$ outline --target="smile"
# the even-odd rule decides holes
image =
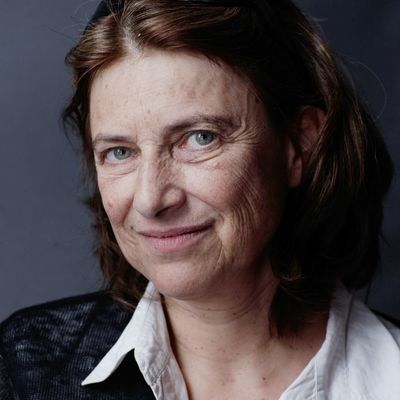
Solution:
[[[184,250],[198,242],[207,232],[211,226],[211,224],[194,227],[187,227],[177,228],[163,232],[155,231],[138,232],[144,239],[148,246],[154,251],[158,253],[165,254],[177,252]]]

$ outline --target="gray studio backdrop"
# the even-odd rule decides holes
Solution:
[[[99,289],[102,284],[95,258],[91,255],[93,244],[90,231],[90,219],[80,200],[84,193],[79,168],[79,157],[66,140],[60,127],[59,118],[62,108],[70,94],[69,74],[63,64],[63,58],[83,28],[97,2],[77,0],[1,0],[0,25],[0,194],[0,320],[19,308],[44,301]],[[354,77],[355,83],[360,88],[378,117],[390,150],[398,169],[400,165],[400,112],[400,0],[304,0],[297,2],[306,13],[316,19],[325,36],[346,62]],[[384,247],[382,271],[373,285],[369,304],[382,311],[400,317],[400,219],[399,215],[400,193],[399,181],[395,181],[386,209],[385,234],[390,246]]]

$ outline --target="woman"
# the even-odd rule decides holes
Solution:
[[[0,385],[4,398],[41,399],[399,399],[400,333],[392,324],[375,316],[345,290],[369,284],[379,259],[378,239],[382,220],[382,203],[392,178],[392,164],[376,126],[340,70],[328,46],[322,41],[301,13],[289,0],[222,1],[126,0],[100,4],[80,40],[66,58],[74,73],[75,93],[63,116],[80,134],[88,169],[95,184],[90,205],[96,216],[101,268],[109,284],[109,291],[46,304],[19,312],[1,326]]]

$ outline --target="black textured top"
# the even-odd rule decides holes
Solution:
[[[14,314],[0,325],[0,400],[38,400],[51,399],[86,400],[91,399],[102,400],[123,399],[136,400],[154,400],[154,397],[138,368],[132,351],[126,358],[114,374],[102,383],[82,387],[81,383],[116,342],[132,315],[103,292],[69,298],[25,309]]]

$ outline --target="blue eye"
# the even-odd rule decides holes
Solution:
[[[189,142],[192,142],[193,145],[193,139],[195,142],[195,144],[202,146],[206,146],[213,142],[215,139],[215,135],[213,132],[207,131],[203,130],[205,131],[197,131],[192,133],[189,137]]]
[[[106,156],[106,157],[109,161],[114,162],[122,161],[128,158],[132,155],[132,151],[130,149],[123,147],[117,147],[107,151]]]

